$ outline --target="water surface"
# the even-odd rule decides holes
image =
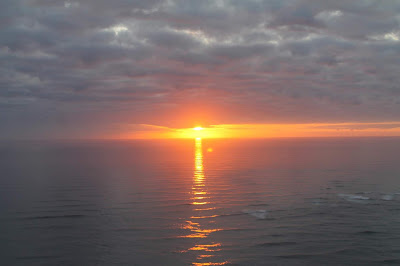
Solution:
[[[0,144],[0,255],[3,265],[375,265],[400,264],[400,138],[348,138],[342,139],[224,140],[206,140],[77,142],[4,142]]]

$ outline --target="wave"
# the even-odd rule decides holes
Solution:
[[[370,198],[365,196],[350,194],[338,194],[339,197],[348,201],[354,202],[358,202],[368,200],[370,200]]]
[[[269,206],[269,204],[265,203],[254,203],[252,204],[247,205],[249,206]]]
[[[393,264],[398,265],[400,264],[400,260],[398,259],[385,259],[381,261],[383,264]]]
[[[357,232],[357,234],[368,235],[376,234],[380,234],[382,232],[367,230],[363,231]]]
[[[289,259],[303,259],[315,256],[312,254],[293,254],[289,255],[278,255],[274,257]]]
[[[267,219],[268,215],[268,211],[266,210],[252,210],[244,209],[246,210],[242,210],[242,212],[250,215],[255,217],[259,219]]]
[[[74,229],[75,227],[71,225],[51,225],[49,226],[27,226],[23,227],[24,229],[35,230],[67,230]]]
[[[69,218],[81,218],[86,216],[87,215],[75,214],[73,215],[69,215],[51,216],[39,216],[25,217],[20,219],[23,220],[35,220],[48,219],[52,219]]]
[[[388,195],[383,195],[381,198],[381,199],[386,201],[390,201],[394,199],[395,195],[391,194],[386,194]]]
[[[39,259],[37,260],[44,259],[49,259],[60,258],[60,256],[54,255],[39,255],[37,256],[20,256],[16,257],[16,259],[20,260],[24,260]]]
[[[258,246],[283,246],[294,245],[298,244],[297,242],[285,241],[281,242],[268,242],[255,245]]]

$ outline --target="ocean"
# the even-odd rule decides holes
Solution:
[[[400,138],[305,138],[299,139],[232,140],[228,139],[146,140],[120,141],[17,141],[0,143],[0,253],[1,265],[373,265],[400,264]]]

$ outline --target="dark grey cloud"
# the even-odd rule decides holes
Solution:
[[[396,121],[400,114],[400,2],[396,0],[375,1],[259,0],[223,0],[211,1],[183,0],[78,0],[74,1],[38,0],[3,0],[0,6],[0,137],[22,137],[80,135],[90,134],[125,124],[156,124],[166,126],[192,126],[188,113],[193,113],[193,120],[212,124],[277,122],[282,123],[365,121]]]

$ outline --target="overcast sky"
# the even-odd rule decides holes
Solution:
[[[0,0],[0,138],[107,135],[129,128],[133,131],[138,123],[172,127],[190,127],[196,124],[309,123],[365,122],[400,121],[400,1],[344,0],[214,0],[93,0],[69,1],[47,0]]]

